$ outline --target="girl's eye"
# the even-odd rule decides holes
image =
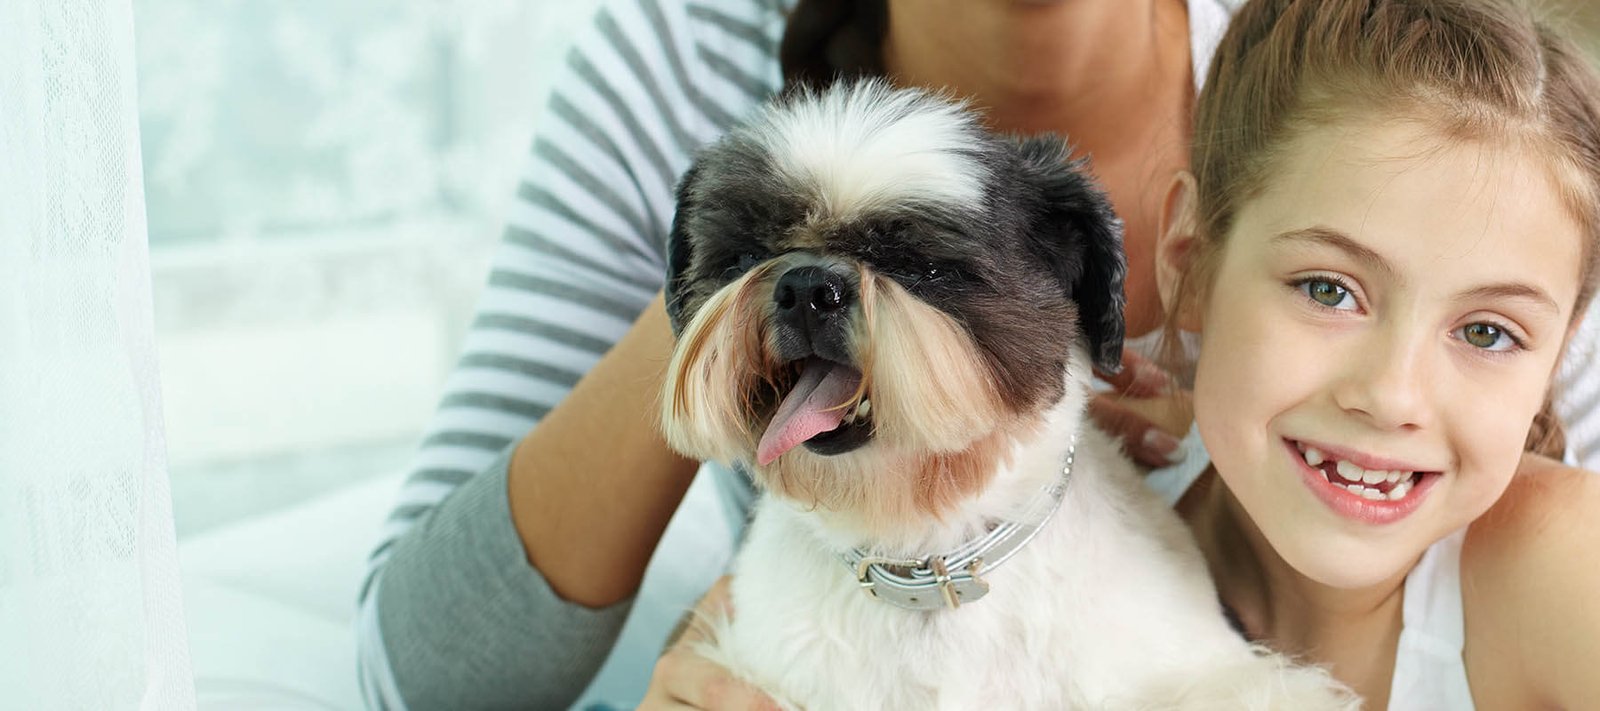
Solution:
[[[1324,306],[1342,310],[1354,310],[1356,306],[1351,292],[1340,283],[1325,278],[1311,278],[1300,283],[1299,287],[1309,298]]]
[[[1513,336],[1500,327],[1487,323],[1474,323],[1463,327],[1458,332],[1462,340],[1475,347],[1486,350],[1499,352],[1511,350],[1520,346]]]

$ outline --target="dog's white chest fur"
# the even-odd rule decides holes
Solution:
[[[908,611],[868,597],[820,534],[813,514],[770,496],[761,503],[738,561],[732,589],[735,619],[715,621],[715,642],[704,652],[789,704],[809,709],[1134,708],[1344,708],[1333,681],[1318,671],[1288,667],[1282,660],[1256,652],[1225,624],[1201,555],[1180,520],[1138,481],[1138,476],[1105,435],[1091,429],[1083,432],[1071,481],[1059,510],[1033,541],[986,579],[993,589],[985,598],[954,610]]]

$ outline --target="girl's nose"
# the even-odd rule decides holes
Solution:
[[[1396,324],[1375,330],[1372,337],[1354,342],[1350,351],[1339,354],[1346,363],[1334,393],[1335,402],[1340,407],[1381,430],[1414,430],[1430,425],[1433,405],[1428,396],[1427,385],[1433,342],[1422,333],[1423,329]]]

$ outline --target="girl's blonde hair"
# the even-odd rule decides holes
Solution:
[[[1575,44],[1515,0],[1251,0],[1238,11],[1219,47],[1197,104],[1190,166],[1196,180],[1197,239],[1190,267],[1179,286],[1177,303],[1203,303],[1214,264],[1240,206],[1262,193],[1287,144],[1308,129],[1368,114],[1398,116],[1424,122],[1451,140],[1509,140],[1534,149],[1545,157],[1585,238],[1576,320],[1596,291],[1596,258],[1600,251],[1600,79]],[[1548,400],[1529,435],[1528,449],[1559,456],[1565,439]],[[1168,342],[1176,345],[1175,330],[1169,317]]]

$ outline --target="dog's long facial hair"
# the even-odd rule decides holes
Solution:
[[[663,428],[672,447],[694,457],[743,464],[768,491],[817,510],[858,536],[879,540],[941,516],[986,486],[1022,443],[1037,435],[1045,412],[1063,399],[1072,348],[1086,346],[1094,363],[1112,369],[1120,361],[1124,270],[1119,225],[1108,204],[1058,138],[1008,139],[985,132],[976,116],[939,97],[868,82],[784,98],[704,151],[681,183],[669,247],[668,310],[678,337],[661,403]]]

